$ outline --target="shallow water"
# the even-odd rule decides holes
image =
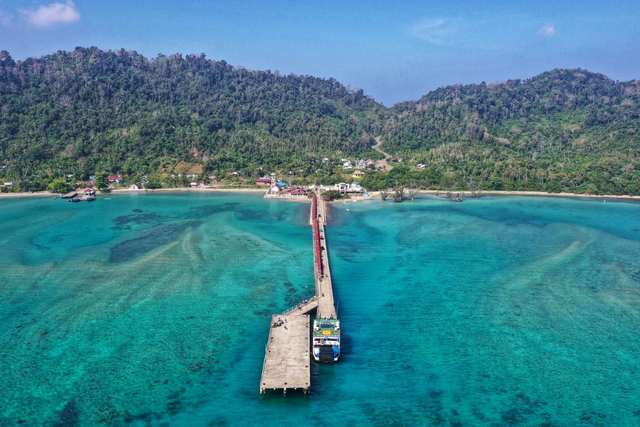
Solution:
[[[257,195],[179,193],[158,195],[120,195],[90,203],[69,203],[48,199],[0,199],[0,322],[0,425],[233,425],[355,424],[360,425],[638,425],[640,421],[640,354],[637,349],[640,324],[640,203],[549,198],[489,197],[457,203],[429,197],[401,204],[374,202],[333,205],[327,235],[344,339],[343,356],[338,365],[314,366],[311,396],[258,395],[259,381],[270,316],[313,294],[311,231],[306,224],[309,205],[263,200]]]

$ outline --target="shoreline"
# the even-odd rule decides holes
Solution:
[[[640,196],[618,195],[592,195],[572,193],[550,193],[538,191],[506,191],[488,190],[479,192],[482,195],[515,196],[563,197],[578,198],[612,199],[627,200],[640,200]],[[264,193],[267,189],[257,188],[228,188],[211,187],[207,188],[176,188],[146,189],[135,190],[125,189],[116,189],[109,192],[97,191],[96,195],[105,195],[135,193],[174,192],[207,192],[212,191],[216,192],[247,193]],[[32,197],[59,197],[58,193],[42,192],[36,192],[32,193],[24,192],[16,193],[0,193],[0,199],[5,198]],[[370,191],[371,198],[360,198],[339,200],[346,202],[365,201],[379,199],[380,191]],[[417,194],[435,195],[437,193],[445,193],[445,191],[435,190],[420,190]],[[285,197],[271,197],[264,200],[289,200],[294,201]],[[453,191],[453,193],[463,193],[466,197],[470,197],[470,191]],[[84,190],[75,190],[78,194],[82,194]],[[297,201],[308,201],[306,200],[296,200]]]
[[[116,189],[109,191],[96,191],[96,196],[107,196],[115,194],[136,193],[146,194],[157,192],[205,192],[209,191],[222,192],[257,192],[264,193],[266,189],[239,188],[235,189],[231,188],[220,188],[216,187],[200,188],[189,188],[184,187],[180,188],[141,189],[137,190],[125,189]],[[32,193],[26,192],[0,193],[0,198],[33,197],[60,197],[58,193],[53,193],[45,191]],[[84,193],[84,189],[70,190],[76,192],[80,195]]]
[[[573,193],[551,193],[536,191],[513,191],[483,190],[479,192],[481,197],[486,195],[499,196],[522,196],[545,197],[556,197],[579,198],[609,199],[630,200],[640,200],[640,196],[618,195],[592,195]],[[368,199],[356,198],[358,199],[344,199],[344,201],[356,201],[380,199],[380,191],[370,191],[371,197]],[[435,195],[439,193],[443,194],[447,191],[437,190],[419,190],[416,195]],[[467,190],[465,191],[452,191],[453,194],[462,193],[466,198],[470,198],[471,192]],[[391,194],[388,198],[392,198]],[[339,202],[343,200],[335,200]]]

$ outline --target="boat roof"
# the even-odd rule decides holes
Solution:
[[[319,318],[314,320],[318,322],[318,330],[315,330],[315,323],[314,326],[313,335],[319,337],[323,337],[328,338],[332,337],[339,338],[340,336],[340,330],[335,331],[335,327],[339,319],[324,319]]]

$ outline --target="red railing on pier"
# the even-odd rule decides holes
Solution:
[[[314,192],[312,201],[313,223],[313,234],[315,251],[315,260],[317,271],[320,276],[323,276],[323,269],[321,257],[321,251],[319,231],[319,226],[317,210],[317,197]]]

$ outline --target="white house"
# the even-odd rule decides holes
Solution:
[[[361,192],[363,191],[363,187],[356,181],[355,181],[351,183],[350,187],[349,187],[352,192]]]

